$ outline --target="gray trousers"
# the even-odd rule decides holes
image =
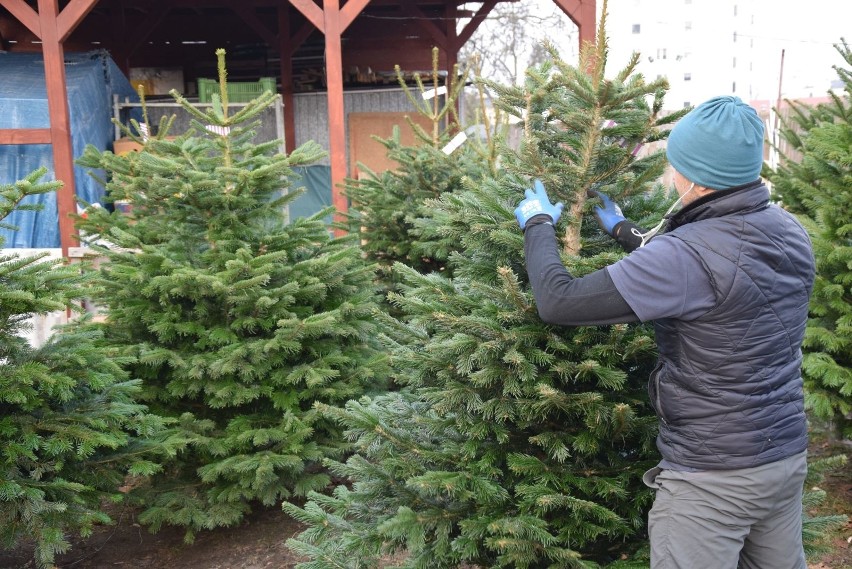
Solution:
[[[807,468],[806,451],[791,458],[757,467],[734,470],[689,472],[656,468],[649,470],[644,477],[645,484],[657,491],[649,517],[652,569],[807,569],[802,544],[802,491]]]

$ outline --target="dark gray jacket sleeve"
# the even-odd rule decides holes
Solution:
[[[600,325],[633,322],[640,320],[616,288],[607,270],[601,269],[581,278],[574,278],[567,270],[560,260],[554,228],[550,223],[528,224],[524,235],[526,264],[539,315],[546,323],[564,325]]]

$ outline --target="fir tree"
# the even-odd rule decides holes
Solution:
[[[31,345],[23,335],[34,315],[79,308],[85,277],[78,266],[68,265],[61,260],[45,260],[46,254],[24,256],[7,252],[0,257],[0,351],[3,363],[0,379],[0,535],[4,549],[22,542],[33,543],[35,560],[39,567],[53,566],[54,556],[69,549],[68,534],[89,535],[94,525],[111,522],[101,502],[108,498],[121,499],[118,490],[128,474],[142,474],[154,468],[134,440],[136,436],[148,438],[163,431],[162,422],[133,400],[139,390],[138,381],[129,381],[116,354],[99,346],[99,335],[84,325],[69,326],[39,347]],[[56,190],[60,182],[39,182],[46,172],[42,168],[19,182],[0,186],[0,219],[5,219],[16,207],[32,209],[36,206],[18,205],[25,196]]]
[[[139,153],[121,157],[89,148],[79,163],[108,172],[105,183],[109,199],[129,201],[130,213],[96,208],[80,226],[109,261],[102,266],[93,298],[109,311],[104,328],[107,340],[135,359],[128,372],[143,380],[143,398],[156,412],[179,421],[173,436],[183,441],[182,450],[139,493],[147,507],[139,519],[156,531],[162,524],[185,525],[189,541],[197,530],[236,523],[256,503],[268,505],[327,486],[331,478],[319,465],[323,457],[340,456],[344,447],[338,427],[312,410],[315,402],[338,404],[381,386],[382,355],[374,349],[376,296],[373,267],[363,261],[354,236],[333,239],[323,221],[329,210],[286,224],[282,208],[299,194],[288,191],[293,168],[319,159],[322,150],[311,142],[286,155],[279,153],[279,141],[256,144],[253,139],[257,116],[276,96],[267,93],[230,115],[225,77],[224,50],[218,50],[221,89],[209,111],[203,113],[173,91],[177,101],[196,118],[193,130],[168,139],[168,120]]]
[[[376,261],[383,269],[383,279],[389,288],[392,278],[388,270],[395,262],[401,262],[421,272],[447,271],[447,259],[457,244],[436,231],[436,225],[430,217],[428,201],[461,189],[463,177],[480,177],[490,174],[496,161],[493,144],[488,143],[497,126],[484,115],[479,113],[477,123],[464,129],[456,111],[457,102],[465,86],[469,71],[455,68],[445,83],[447,93],[443,100],[437,94],[441,86],[438,65],[439,50],[434,48],[431,84],[428,88],[419,74],[414,74],[417,90],[408,86],[400,69],[396,67],[398,81],[418,115],[425,118],[431,125],[428,131],[409,119],[408,124],[415,136],[415,143],[407,146],[401,142],[398,127],[389,139],[376,138],[387,150],[387,156],[400,164],[397,169],[374,173],[362,164],[365,174],[358,179],[347,179],[345,191],[352,201],[349,230],[361,234],[362,247],[369,259]],[[450,142],[463,131],[467,141],[458,147]]]
[[[394,266],[403,284],[392,300],[404,315],[387,337],[397,381],[408,386],[399,393],[348,403],[345,410],[322,407],[325,412],[346,426],[359,451],[345,463],[332,463],[334,472],[351,480],[328,497],[314,493],[303,509],[287,504],[285,509],[310,527],[288,545],[311,559],[300,568],[375,567],[381,554],[403,552],[403,567],[595,567],[633,554],[643,541],[644,519],[652,498],[640,475],[659,460],[654,444],[657,421],[647,401],[646,384],[656,353],[650,330],[643,326],[560,328],[539,321],[523,267],[523,238],[512,213],[534,176],[543,180],[552,199],[567,204],[559,225],[566,266],[578,276],[613,262],[618,255],[587,214],[586,191],[598,188],[624,203],[634,218],[662,214],[660,195],[647,196],[666,164],[660,151],[637,159],[636,146],[664,138],[660,125],[676,120],[682,113],[659,118],[665,81],[646,82],[634,72],[638,54],[612,79],[605,79],[606,47],[602,20],[596,47],[586,47],[577,67],[567,65],[551,47],[549,60],[528,72],[526,84],[518,88],[495,85],[499,107],[523,120],[526,128],[521,149],[502,153],[503,170],[489,179],[465,181],[463,189],[430,202],[441,233],[459,244],[449,261],[453,277],[421,273],[400,263]]]
[[[825,481],[826,473],[842,470],[848,463],[846,455],[838,455],[827,458],[819,458],[808,463],[808,473],[804,484],[805,488],[803,495],[803,540],[804,550],[809,560],[831,550],[832,546],[829,537],[832,531],[843,528],[849,519],[847,515],[839,513],[820,515],[812,515],[811,510],[824,505],[828,493],[820,488],[820,484]]]
[[[852,439],[852,222],[852,84],[852,52],[845,42],[837,48],[848,68],[835,67],[844,84],[845,95],[831,93],[831,102],[811,108],[791,101],[793,113],[782,130],[782,136],[801,156],[801,160],[783,159],[777,170],[766,173],[783,205],[799,216],[809,231],[813,242],[817,271],[803,349],[804,353],[803,370],[807,406],[814,416],[830,422],[838,435]]]

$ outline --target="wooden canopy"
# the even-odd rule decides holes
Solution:
[[[289,152],[294,140],[294,72],[314,60],[324,71],[327,94],[333,205],[342,213],[348,206],[339,189],[346,175],[343,92],[344,70],[354,65],[390,70],[396,64],[408,69],[431,69],[431,47],[440,47],[442,65],[452,71],[461,47],[500,0],[481,0],[475,12],[463,10],[461,0],[344,0],[245,0],[0,0],[0,50],[25,51],[41,48],[44,60],[50,126],[36,129],[0,129],[0,144],[52,144],[55,179],[65,182],[57,197],[62,252],[65,256],[73,245],[74,224],[69,215],[76,211],[71,138],[64,61],[65,50],[107,49],[126,74],[131,67],[184,65],[200,73],[196,62],[210,60],[213,49],[228,45],[244,56],[245,70],[229,56],[229,78],[242,72],[258,74],[260,67],[279,77],[284,104],[284,130]],[[578,27],[580,42],[594,42],[596,0],[553,0]],[[469,19],[463,29],[457,33],[458,21]]]

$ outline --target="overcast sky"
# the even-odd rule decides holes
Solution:
[[[754,37],[768,53],[765,67],[754,69],[759,84],[767,83],[763,93],[777,93],[782,49],[784,50],[783,85],[783,97],[823,96],[832,80],[838,79],[832,65],[844,65],[844,61],[833,46],[844,36],[848,44],[852,44],[852,0],[743,0],[743,4],[749,4],[755,7],[756,12]],[[610,14],[619,9],[634,10],[634,0],[609,0],[608,7]],[[616,37],[610,28],[607,32],[612,46],[631,39]],[[714,0],[692,0],[693,4],[714,2]],[[660,12],[659,21],[666,21],[666,12]],[[598,0],[597,5],[599,13],[603,4],[603,0]],[[552,2],[552,0],[531,0],[537,2]],[[711,44],[706,49],[714,49]]]
[[[844,62],[834,47],[843,36],[848,44],[852,44],[852,0],[760,0],[759,5],[766,5],[766,10],[761,15],[761,21],[765,17],[766,24],[760,31],[764,41],[768,41],[777,55],[776,70],[780,70],[780,53],[784,49],[784,78],[785,96],[791,97],[808,95],[808,87],[815,90],[814,95],[821,96],[825,92],[821,87],[825,82],[838,78],[831,65],[845,66]]]

